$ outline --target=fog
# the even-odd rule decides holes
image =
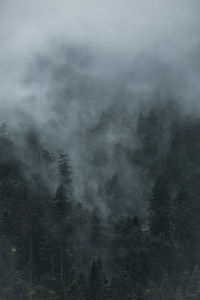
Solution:
[[[115,203],[117,210],[127,211],[131,208],[142,213],[147,201],[151,179],[147,179],[144,170],[138,167],[132,168],[124,152],[126,148],[132,151],[137,148],[137,139],[134,133],[139,113],[147,111],[154,107],[163,106],[172,101],[179,103],[181,113],[199,116],[199,95],[200,91],[199,74],[200,69],[199,50],[200,23],[199,18],[200,1],[131,0],[104,1],[80,0],[34,1],[0,0],[0,113],[1,121],[8,123],[17,144],[23,144],[23,135],[29,127],[39,132],[43,148],[56,152],[61,150],[69,153],[73,170],[76,197],[90,206],[96,205],[107,211],[114,207],[105,200],[103,188],[116,173],[121,177],[121,185],[128,188],[121,201]]]

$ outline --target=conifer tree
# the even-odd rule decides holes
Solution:
[[[200,271],[198,266],[195,266],[193,270],[191,278],[189,283],[188,292],[188,299],[193,300],[199,300],[200,298]]]
[[[102,265],[101,259],[99,258],[93,262],[89,276],[88,291],[88,299],[91,300],[104,300],[106,295],[106,280]]]
[[[64,298],[64,275],[65,255],[65,247],[66,243],[65,238],[65,234],[66,220],[69,216],[72,208],[71,195],[71,185],[72,181],[71,174],[71,168],[69,163],[69,159],[67,154],[60,154],[58,158],[58,186],[55,198],[52,205],[54,218],[55,222],[55,226],[59,240],[58,243],[60,246],[60,284],[61,284],[60,291],[60,296],[61,300],[65,299]]]
[[[165,176],[160,175],[157,180],[154,186],[151,199],[150,200],[150,225],[151,231],[154,236],[156,235],[160,235],[160,234],[167,238],[169,237],[171,228],[170,227],[170,209],[171,211],[170,204],[170,200],[169,189],[166,178],[163,177]]]

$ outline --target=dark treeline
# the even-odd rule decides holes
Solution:
[[[145,177],[150,178],[151,194],[149,198],[148,213],[146,219],[140,215],[113,213],[111,209],[107,215],[98,207],[88,207],[81,199],[77,199],[74,193],[73,171],[67,149],[62,152],[52,153],[47,149],[43,149],[40,143],[40,134],[30,129],[24,139],[24,144],[20,146],[16,143],[5,123],[0,126],[0,299],[5,300],[117,300],[167,300],[200,299],[200,147],[200,120],[183,116],[170,109],[161,111],[156,109],[139,114],[136,133],[137,146],[126,154],[129,159],[131,168],[141,168]],[[103,195],[113,203],[120,196],[120,173],[106,183]]]

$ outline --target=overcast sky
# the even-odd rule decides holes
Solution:
[[[33,0],[0,0],[0,74],[1,82],[0,101],[13,92],[14,98],[23,97],[25,92],[19,83],[20,77],[26,71],[27,65],[39,53],[47,53],[60,42],[81,44],[91,48],[106,61],[105,67],[111,59],[115,61],[107,71],[118,64],[123,66],[127,61],[134,60],[137,55],[155,55],[160,60],[173,67],[174,64],[185,72],[189,68],[190,76],[195,76],[195,66],[200,63],[193,61],[199,50],[200,25],[199,14],[200,2],[196,0],[111,0],[55,0]]]

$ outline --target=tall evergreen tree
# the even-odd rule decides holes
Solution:
[[[151,195],[149,211],[150,209],[150,227],[151,231],[154,236],[162,234],[165,238],[168,238],[170,234],[171,229],[170,226],[170,216],[171,210],[169,189],[166,178],[164,176],[160,175],[157,180],[153,188],[152,197]]]
[[[199,300],[200,298],[200,271],[198,266],[195,266],[193,270],[191,278],[189,283],[188,292],[188,299],[191,300]]]
[[[67,221],[67,217],[69,217],[72,208],[71,195],[71,185],[72,181],[71,174],[71,168],[69,163],[69,159],[67,154],[61,154],[58,158],[58,169],[59,173],[58,180],[59,184],[57,189],[55,198],[52,205],[55,223],[55,226],[59,240],[58,242],[60,246],[60,266],[59,270],[60,276],[60,285],[61,283],[60,292],[60,296],[61,300],[65,299],[64,298],[64,280],[65,250],[66,244],[65,233]]]
[[[89,276],[88,289],[88,300],[105,300],[106,294],[106,280],[102,265],[101,259],[99,257],[98,259],[93,261],[93,262]]]

